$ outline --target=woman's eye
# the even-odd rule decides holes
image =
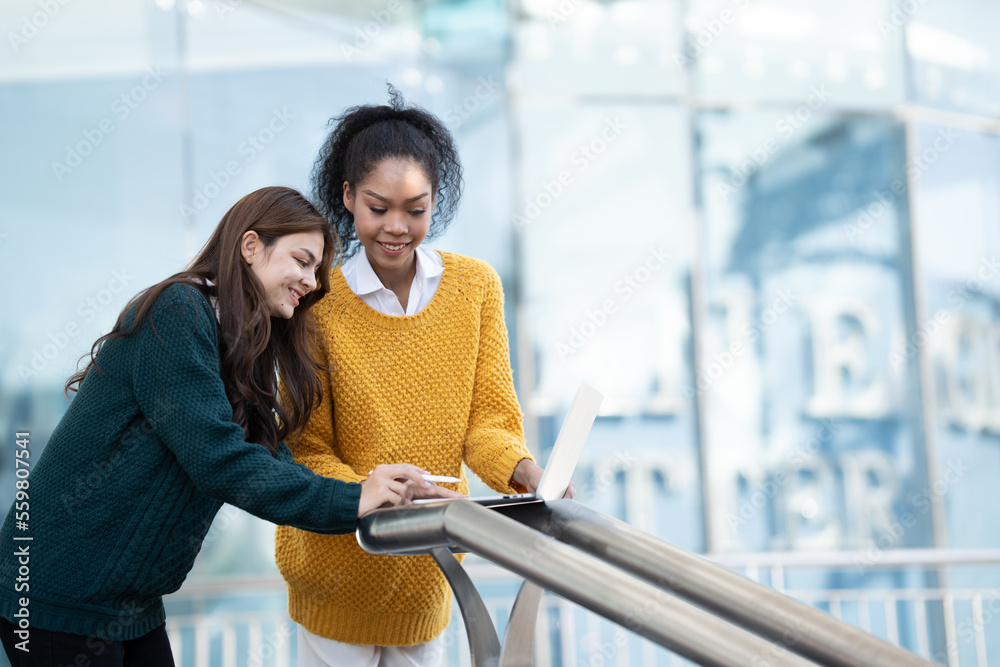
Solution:
[[[424,209],[418,209],[420,210],[416,210],[410,211],[411,214],[415,216],[421,215],[425,213],[427,211]]]
[[[302,268],[306,268],[308,266],[308,262],[304,260],[300,259],[296,259],[296,260],[300,265]]]
[[[377,214],[381,214],[386,212],[386,208],[369,207],[371,211]]]

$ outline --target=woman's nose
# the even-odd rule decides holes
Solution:
[[[385,230],[389,233],[396,235],[400,235],[405,234],[408,230],[408,226],[403,216],[401,215],[391,215],[386,223]]]

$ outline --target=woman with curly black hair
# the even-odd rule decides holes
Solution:
[[[320,359],[334,370],[324,376],[323,400],[291,448],[295,457],[319,474],[359,482],[378,464],[403,459],[437,474],[460,478],[455,490],[467,492],[462,463],[502,494],[536,490],[542,472],[525,447],[520,407],[513,387],[501,282],[496,272],[482,260],[423,248],[422,242],[441,233],[453,218],[462,193],[462,171],[453,138],[440,120],[422,109],[406,105],[391,85],[389,106],[356,106],[337,118],[314,169],[315,196],[351,258],[331,273],[331,291],[312,311],[324,336]],[[299,625],[299,665],[438,665],[443,655],[442,631],[450,620],[450,588],[430,556],[387,558],[365,554],[352,536],[322,536],[283,526],[276,534],[276,559],[289,588],[289,614]]]

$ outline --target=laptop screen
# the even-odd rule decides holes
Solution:
[[[578,462],[584,444],[595,420],[603,398],[602,394],[586,384],[581,384],[557,437],[535,495],[546,501],[556,500],[562,497],[568,487]]]

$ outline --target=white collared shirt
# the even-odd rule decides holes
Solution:
[[[439,253],[418,246],[415,251],[416,271],[411,285],[405,312],[394,292],[386,288],[373,270],[363,247],[342,265],[341,270],[350,289],[369,306],[380,313],[391,316],[410,316],[418,313],[429,304],[439,287],[443,270],[443,261]]]

